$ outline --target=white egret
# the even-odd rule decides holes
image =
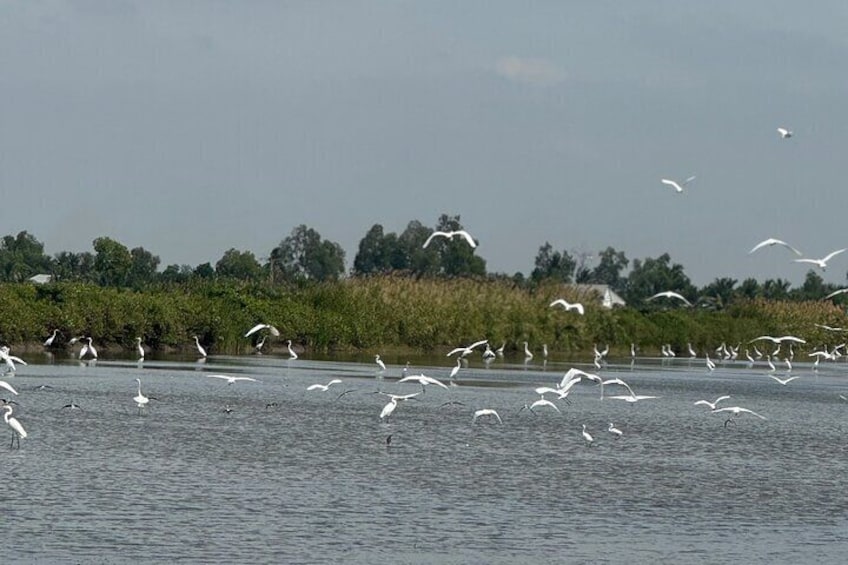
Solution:
[[[472,422],[473,424],[478,418],[486,416],[493,416],[501,424],[503,424],[502,420],[497,411],[493,409],[486,408],[480,409],[474,412]]]
[[[818,327],[825,330],[835,332],[840,332],[845,331],[845,329],[841,327],[834,327],[827,325],[814,323],[814,326]]]
[[[375,354],[375,363],[379,366],[380,370],[381,371],[385,371],[386,367],[384,363],[381,359],[379,354]]]
[[[830,294],[824,297],[824,299],[829,299],[841,294],[848,292],[848,288],[842,288],[830,293]]]
[[[461,357],[465,357],[471,354],[476,347],[483,345],[488,343],[488,339],[484,339],[473,343],[465,347],[460,346],[450,351],[446,356],[449,357],[455,354],[459,353]]]
[[[199,341],[198,335],[194,335],[196,336],[193,336],[197,350],[201,357],[206,358],[207,354],[206,350],[202,347]]]
[[[532,360],[533,356],[533,354],[529,349],[527,340],[523,342],[524,348],[525,360],[527,361]]]
[[[268,329],[272,335],[277,337],[281,335],[278,329],[272,325],[263,323],[259,323],[254,326],[249,330],[245,333],[244,337],[248,337],[254,333],[259,331],[263,329]]]
[[[17,391],[7,382],[3,380],[0,380],[0,388],[2,388],[10,392],[15,395],[18,395]]]
[[[794,133],[790,130],[784,127],[779,127],[778,126],[777,131],[782,139],[787,139],[792,137]]]
[[[616,439],[620,439],[622,437],[623,433],[621,430],[614,426],[614,425],[611,421],[608,428],[608,432],[614,435]]]
[[[297,353],[293,350],[292,346],[292,342],[291,340],[287,340],[287,347],[289,355],[291,360],[297,359],[298,357]]]
[[[560,411],[558,407],[552,402],[544,398],[543,397],[529,405],[525,404],[522,410],[526,407],[529,410],[535,415],[535,409],[543,406],[547,406],[553,409],[559,413]]]
[[[587,431],[587,426],[584,424],[582,424],[582,436],[587,443],[587,446],[591,446],[593,444],[594,440],[594,439],[591,434]]]
[[[261,351],[266,341],[267,337],[268,336],[264,335],[259,339],[254,346],[254,348],[257,354],[261,354]]]
[[[688,351],[691,359],[692,358],[693,359],[697,357],[697,353],[696,352],[692,346],[691,343],[687,343]]]
[[[766,357],[768,366],[769,366],[769,370],[772,372],[776,371],[776,368],[771,359],[771,355],[767,355]]]
[[[800,251],[787,243],[785,241],[774,238],[767,238],[754,246],[747,254],[752,254],[758,250],[765,247],[769,246],[778,245],[782,246],[788,249],[793,252],[800,257],[802,255],[801,251]]]
[[[471,248],[476,248],[477,245],[471,235],[466,230],[456,230],[454,231],[435,231],[427,238],[422,247],[423,248],[427,248],[428,246],[435,237],[444,237],[448,239],[451,239],[456,236],[460,236],[468,243]]]
[[[436,379],[422,374],[417,375],[410,375],[403,378],[397,381],[399,383],[412,382],[416,382],[422,386],[422,393],[426,385],[435,385],[445,389],[445,390],[449,390],[448,386]]]
[[[379,418],[382,420],[387,418],[391,416],[391,415],[397,407],[398,403],[397,399],[393,397],[383,408],[380,414]]]
[[[557,299],[550,303],[549,307],[553,307],[559,305],[563,307],[566,311],[575,310],[579,315],[584,315],[584,306],[580,303],[570,303],[563,299]]]
[[[59,331],[58,329],[54,329],[54,330],[51,336],[46,339],[43,343],[44,346],[48,348],[52,346],[54,342]]]
[[[800,378],[800,376],[791,376],[785,379],[781,379],[778,377],[774,375],[766,375],[768,376],[777,382],[781,385],[785,386],[786,385],[790,382],[796,379]]]
[[[501,356],[501,357],[504,355],[505,343],[504,341],[501,346],[495,350],[496,355]]]
[[[714,411],[718,403],[723,400],[729,399],[731,397],[728,395],[718,397],[715,401],[711,402],[704,400],[695,401],[694,405],[703,405],[707,406],[710,410]]]
[[[139,378],[135,378],[138,384],[138,394],[133,399],[136,403],[139,411],[149,403],[149,398],[142,393],[141,388],[141,382]]]
[[[642,395],[635,395],[631,394],[629,395],[622,395],[610,396],[606,398],[613,399],[622,400],[631,403],[635,403],[641,400],[651,399],[655,399],[660,398],[656,396]]]
[[[72,410],[78,410],[82,411],[82,410],[81,406],[72,401],[72,402],[63,406],[62,409],[64,409],[68,408]]]
[[[747,413],[757,417],[763,420],[767,420],[765,417],[749,409],[737,406],[727,407],[713,410],[714,413],[727,412],[733,415],[728,417],[724,424],[725,428],[728,423],[733,421],[733,416],[737,416],[744,413]]]
[[[768,340],[774,343],[779,344],[785,341],[789,341],[804,344],[807,342],[800,338],[791,335],[776,337],[766,335],[762,335],[748,342],[751,343],[761,340]]]
[[[142,338],[137,336],[136,341],[136,346],[139,357],[139,361],[145,360],[144,359],[145,355],[145,351],[143,346],[142,343]]]
[[[604,397],[604,387],[611,385],[617,385],[625,387],[632,396],[634,393],[631,387],[626,382],[619,378],[614,378],[605,380],[600,382],[601,388],[601,399],[605,398]]]
[[[8,368],[8,370],[12,372],[16,371],[16,363],[26,366],[28,364],[20,358],[16,356],[10,354],[10,350],[7,345],[0,347],[0,357],[5,363]]]
[[[676,292],[672,291],[664,291],[655,294],[645,300],[653,300],[660,297],[674,298],[680,300],[688,306],[692,306],[691,302],[690,302],[684,297],[680,294]]]
[[[677,193],[683,193],[683,187],[690,183],[691,181],[695,180],[696,176],[691,176],[681,182],[678,182],[674,180],[662,178],[661,183],[674,188]]]
[[[83,359],[85,357],[89,355],[94,359],[97,359],[98,355],[95,347],[93,346],[91,337],[86,337],[82,339],[86,339],[87,343],[83,345],[79,353],[79,359]]]
[[[485,346],[486,348],[482,354],[482,357],[484,361],[490,361],[496,357],[496,355],[495,351],[493,351],[488,343],[486,343]]]
[[[803,263],[807,263],[812,264],[818,267],[823,271],[825,271],[827,266],[827,262],[834,257],[848,250],[848,248],[844,248],[832,252],[824,257],[820,259],[803,258],[799,259],[795,259],[794,262]]]
[[[214,378],[226,380],[228,385],[232,385],[239,381],[260,382],[255,379],[250,377],[240,376],[231,376],[219,374],[213,374],[209,375],[204,375],[208,378]]]
[[[27,438],[27,433],[19,421],[15,418],[11,416],[13,411],[12,405],[6,404],[2,407],[5,411],[4,420],[8,426],[9,425],[12,430],[12,441],[11,439],[10,450],[14,445],[16,440],[20,450],[20,438]]]
[[[457,361],[457,365],[454,367],[452,369],[449,376],[449,379],[453,379],[458,373],[462,365],[462,358],[458,356]]]
[[[320,384],[314,384],[307,387],[306,391],[319,390],[325,393],[333,384],[341,384],[343,380],[337,379],[331,379],[326,385]]]
[[[714,371],[716,367],[715,363],[711,360],[708,354],[704,356],[706,360],[706,365],[709,371]]]

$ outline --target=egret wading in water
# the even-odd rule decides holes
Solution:
[[[291,360],[297,359],[298,357],[297,353],[293,350],[292,346],[292,342],[291,340],[287,340],[287,347],[289,355]]]
[[[139,378],[135,378],[138,384],[138,394],[132,399],[137,403],[138,410],[140,414],[142,409],[149,403],[149,398],[142,393],[141,388],[141,383]]]
[[[54,329],[54,330],[51,336],[46,339],[43,343],[44,347],[48,347],[46,348],[52,347],[53,344],[59,331],[58,329]]]
[[[10,445],[10,449],[12,449],[16,442],[19,449],[20,449],[20,438],[27,438],[27,433],[19,421],[15,418],[11,416],[13,411],[12,405],[6,404],[2,407],[5,411],[4,418],[5,423],[12,429],[12,437]]]
[[[197,350],[200,355],[203,359],[207,357],[207,353],[200,343],[197,335],[193,336]]]
[[[380,370],[381,371],[385,371],[386,367],[384,363],[381,359],[379,354],[375,354],[375,363],[379,366]]]

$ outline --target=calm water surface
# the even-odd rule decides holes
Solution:
[[[535,415],[519,408],[537,398],[534,386],[556,384],[571,364],[471,364],[448,391],[431,386],[415,400],[401,403],[389,423],[377,418],[387,399],[376,390],[402,394],[422,390],[415,384],[396,384],[401,367],[392,365],[380,379],[373,364],[262,357],[211,357],[206,363],[149,361],[142,364],[102,360],[93,366],[60,359],[25,366],[5,379],[18,389],[16,415],[30,434],[17,451],[0,442],[0,469],[5,480],[0,496],[0,514],[4,561],[90,563],[147,562],[404,563],[631,563],[638,562],[843,563],[848,551],[847,428],[848,364],[831,364],[814,374],[808,364],[793,371],[802,377],[783,387],[768,377],[765,368],[726,365],[709,374],[701,363],[648,361],[606,367],[600,374],[625,379],[639,394],[660,396],[633,404],[601,397],[597,385],[578,385],[559,413],[543,408]],[[742,405],[768,417],[766,421],[742,415],[733,424],[692,402],[730,394],[724,406]],[[145,394],[156,398],[140,414],[134,405],[138,377]],[[206,374],[252,376],[260,381],[229,385]],[[477,408],[496,408],[505,423],[471,417]],[[452,363],[412,368],[445,379]],[[305,391],[308,385],[343,379],[327,392]],[[605,431],[610,421],[625,432],[619,441]],[[596,441],[588,448],[580,434],[584,423]],[[74,400],[83,411],[61,408]]]

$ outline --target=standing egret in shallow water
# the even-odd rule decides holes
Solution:
[[[6,411],[4,415],[4,420],[7,425],[9,425],[12,430],[12,438],[10,446],[10,450],[14,445],[17,440],[18,449],[20,447],[20,438],[27,438],[27,433],[23,427],[17,419],[11,416],[13,409],[11,405],[7,404],[2,407]]]
[[[587,426],[584,424],[582,424],[582,435],[585,441],[587,442],[587,446],[591,446],[593,444],[594,440],[594,439],[591,434],[587,431]]]
[[[143,361],[145,356],[145,352],[144,348],[142,344],[142,338],[137,336],[136,340],[137,344],[136,343],[137,350],[139,357],[138,361]]]
[[[44,346],[48,348],[52,346],[55,340],[59,330],[55,328],[51,336],[46,339],[43,343]]]
[[[608,428],[608,432],[614,435],[616,439],[620,439],[622,437],[623,433],[621,430],[614,426],[614,425],[611,421]]]
[[[193,336],[197,350],[201,357],[206,358],[207,354],[206,350],[202,347],[199,341],[198,335],[194,335],[196,336]]]
[[[386,367],[384,363],[381,359],[379,354],[375,354],[375,363],[380,367],[380,371],[385,371]]]
[[[293,360],[298,358],[298,357],[297,353],[293,350],[292,346],[292,342],[291,340],[287,340],[287,346],[290,357]]]
[[[149,402],[149,398],[142,394],[141,387],[140,379],[136,378],[138,385],[138,394],[133,399],[136,403],[140,414],[142,408],[146,406]]]

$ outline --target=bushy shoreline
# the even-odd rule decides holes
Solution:
[[[525,340],[537,352],[543,345],[570,356],[591,351],[594,344],[610,345],[613,354],[626,355],[632,341],[644,352],[658,352],[661,345],[669,343],[678,351],[691,342],[701,355],[724,342],[730,345],[744,344],[761,334],[796,334],[807,340],[809,348],[842,343],[841,334],[814,325],[846,326],[843,309],[827,301],[789,302],[758,300],[737,301],[721,311],[680,308],[642,310],[630,308],[603,309],[595,294],[580,293],[568,285],[544,284],[528,290],[500,279],[417,279],[398,275],[286,286],[213,281],[157,286],[140,291],[74,283],[0,285],[0,340],[16,350],[38,350],[54,328],[60,329],[59,348],[74,336],[92,336],[100,349],[108,351],[132,348],[138,335],[151,350],[166,353],[192,350],[194,334],[214,354],[240,354],[252,351],[252,340],[244,337],[245,330],[260,322],[274,324],[282,333],[274,348],[289,339],[301,350],[320,352],[355,351],[378,348],[426,352],[488,338],[494,348],[506,342],[508,351],[522,348]],[[585,303],[585,316],[548,306],[556,297]]]

